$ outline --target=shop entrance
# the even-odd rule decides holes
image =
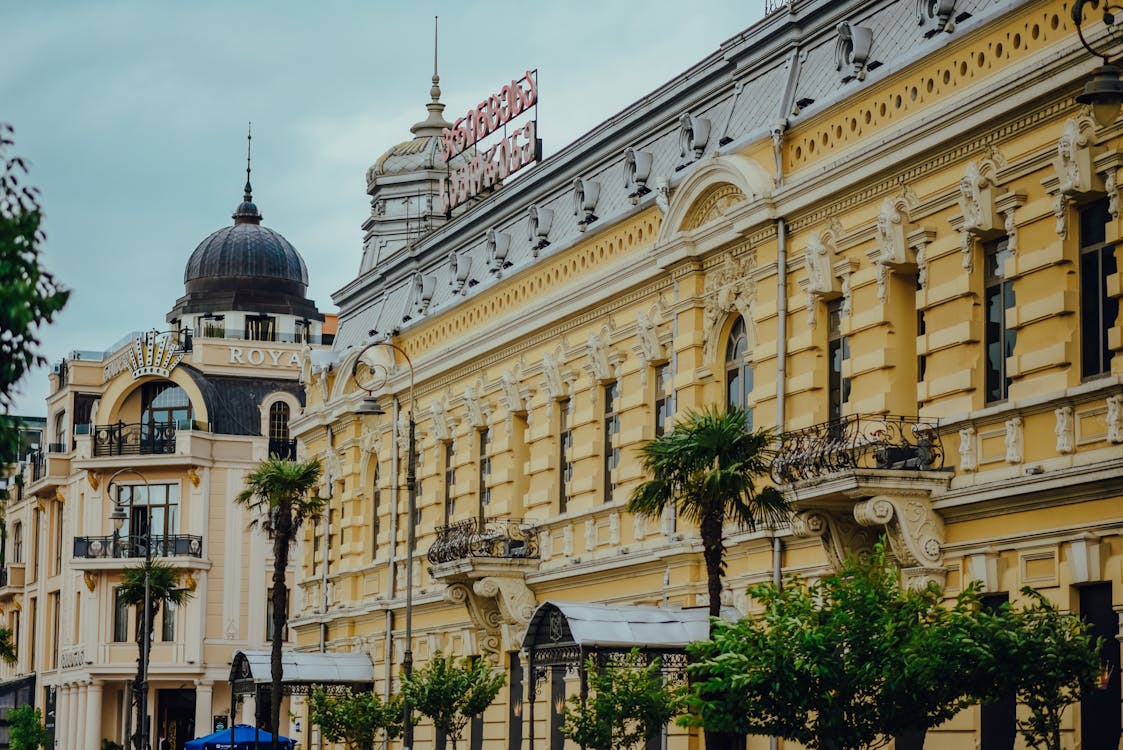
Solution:
[[[157,736],[152,744],[153,750],[183,750],[185,743],[195,737],[195,691],[190,689],[162,689],[157,691],[158,710],[157,717]]]

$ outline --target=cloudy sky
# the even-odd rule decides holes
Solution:
[[[548,0],[536,3],[334,0],[324,2],[199,0],[188,3],[63,0],[4,0],[0,5],[0,120],[15,126],[16,152],[31,161],[31,183],[40,186],[46,218],[46,264],[74,293],[59,321],[42,332],[43,352],[53,362],[72,349],[103,350],[131,331],[164,326],[164,316],[183,291],[183,265],[200,240],[226,224],[242,193],[246,122],[254,126],[254,196],[267,225],[283,233],[303,255],[310,271],[310,295],[324,311],[333,311],[330,296],[356,274],[361,256],[360,224],[369,211],[364,172],[386,148],[409,137],[408,127],[424,117],[432,67],[432,16],[441,15],[440,72],[447,117],[453,121],[482,97],[530,67],[539,69],[539,130],[547,156],[686,68],[762,17],[764,0],[644,0]],[[46,378],[40,370],[23,383],[15,414],[45,415]]]

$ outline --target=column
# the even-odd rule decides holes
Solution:
[[[102,717],[101,712],[103,683],[99,680],[91,680],[87,692],[85,732],[86,739],[85,746],[88,750],[100,750],[102,735]]]
[[[211,724],[212,716],[213,682],[208,680],[195,680],[196,694],[195,723],[196,736],[203,736],[211,733],[213,728]]]
[[[57,686],[56,711],[56,739],[57,747],[62,748],[68,748],[68,734],[70,730],[69,701],[70,686],[66,684],[61,684]]]
[[[252,726],[256,726],[255,716],[256,712],[256,697],[252,694],[248,694],[243,698],[242,709],[242,717],[240,722]],[[233,716],[230,720],[233,721]]]
[[[81,683],[76,687],[77,693],[77,720],[73,726],[74,730],[70,734],[71,739],[75,741],[71,744],[76,748],[81,747],[80,743],[85,735],[84,727],[86,727],[87,721],[87,689],[85,683]]]

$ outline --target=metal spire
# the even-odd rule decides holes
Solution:
[[[428,113],[427,118],[411,127],[411,132],[416,136],[439,136],[443,129],[451,127],[451,123],[447,122],[443,116],[445,105],[440,102],[441,90],[439,84],[440,80],[438,70],[438,30],[439,16],[434,16],[434,51],[433,55],[434,65],[432,80],[432,85],[430,91],[431,100],[426,106]]]
[[[246,181],[244,192],[244,201],[248,202],[252,202],[252,188],[250,179],[251,173],[252,137],[252,121],[248,123],[247,132],[247,152]]]

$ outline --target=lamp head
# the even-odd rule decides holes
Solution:
[[[115,504],[114,509],[110,515],[110,517],[116,531],[120,531],[125,523],[127,517],[124,509],[120,504]]]
[[[1083,92],[1075,98],[1079,103],[1091,105],[1094,119],[1101,128],[1111,125],[1118,116],[1123,98],[1123,82],[1120,78],[1120,69],[1117,65],[1106,64],[1095,71],[1093,79],[1084,85]]]
[[[381,415],[385,414],[385,410],[381,406],[376,398],[372,396],[368,396],[355,410],[355,414],[360,415]]]

